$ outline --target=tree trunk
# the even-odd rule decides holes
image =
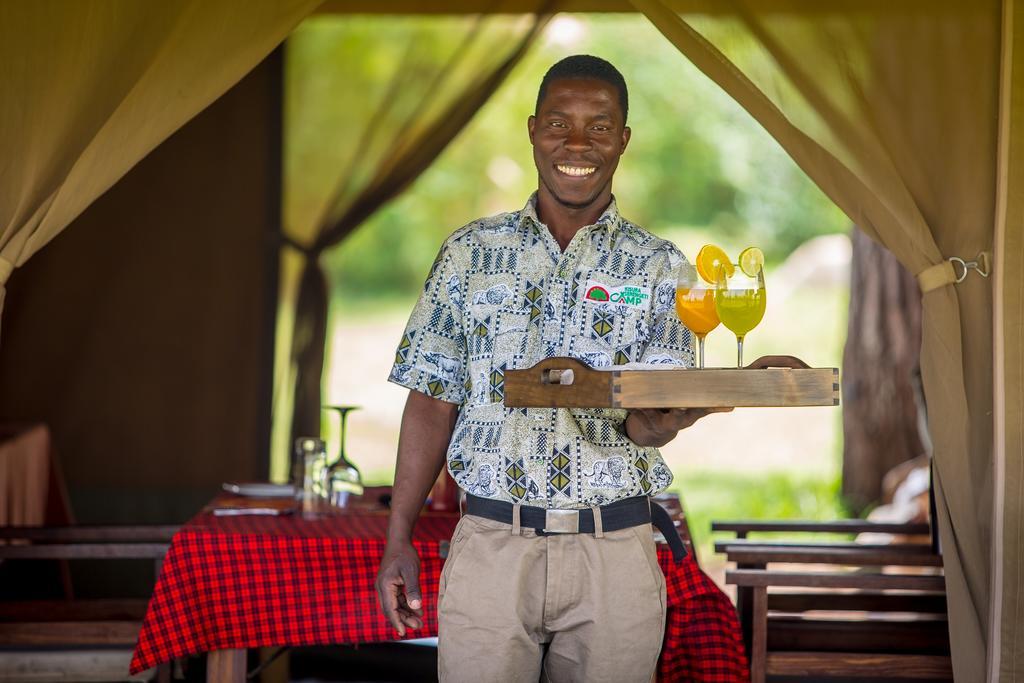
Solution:
[[[882,499],[882,478],[891,468],[926,452],[922,441],[923,399],[920,381],[919,355],[921,340],[921,294],[915,279],[888,250],[873,241],[855,227],[852,233],[852,256],[848,335],[844,350],[842,378],[844,447],[842,493],[848,505],[857,513]]]

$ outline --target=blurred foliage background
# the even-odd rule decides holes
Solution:
[[[691,257],[702,242],[714,241],[734,250],[753,243],[763,248],[770,264],[778,262],[809,237],[848,230],[848,221],[764,131],[736,103],[701,74],[640,15],[561,15],[555,18],[496,95],[412,187],[381,210],[324,259],[338,298],[367,303],[407,299],[419,286],[442,240],[453,230],[478,217],[519,208],[537,185],[525,122],[533,111],[540,79],[551,64],[568,54],[585,53],[605,57],[621,70],[629,87],[632,140],[617,174],[614,189],[623,215],[656,233],[676,241]],[[403,35],[414,25],[417,30],[450,36],[432,46],[438,59],[449,52],[451,37],[466,30],[465,18],[320,17],[303,25],[300,43],[288,53],[288,83],[313,83],[312,73],[335,68],[348,74],[351,87],[333,97],[319,97],[315,115],[302,114],[300,128],[286,122],[291,196],[285,200],[301,212],[315,211],[302,192],[322,193],[340,173],[319,150],[332,145],[351,146],[352,122],[366,119],[370,98],[361,96],[394,67]]]

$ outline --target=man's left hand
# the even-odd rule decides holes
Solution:
[[[672,440],[680,430],[687,428],[703,417],[715,413],[733,411],[732,407],[711,408],[659,409],[655,408],[637,409],[631,410],[626,422],[626,430],[631,439],[639,445],[660,447]]]
[[[760,357],[748,365],[745,369],[785,368],[801,369],[805,369],[809,368],[808,364],[795,356],[785,355],[769,355]]]

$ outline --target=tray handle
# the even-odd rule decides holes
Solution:
[[[513,407],[523,405],[557,407],[609,407],[611,396],[611,382],[613,373],[596,370],[576,359],[567,357],[555,357],[542,360],[530,368],[521,370],[507,371],[505,375],[506,405]]]
[[[542,372],[541,377],[542,384],[557,384],[565,386],[573,384],[575,379],[575,371],[571,368],[562,369],[558,368],[553,368]]]

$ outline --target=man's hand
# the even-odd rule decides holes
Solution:
[[[805,369],[810,367],[805,362],[795,356],[783,355],[770,355],[760,357],[748,365],[746,369],[784,368]]]
[[[459,406],[436,399],[416,391],[410,391],[403,414],[399,440],[397,464],[388,525],[387,543],[376,580],[380,607],[400,636],[404,637],[407,629],[421,629],[423,612],[419,581],[420,561],[412,544],[413,530],[425,500],[444,463],[445,455],[459,411]]]
[[[713,408],[660,409],[654,408],[630,410],[626,423],[626,430],[631,440],[638,445],[660,447],[668,443],[682,430],[691,426],[700,419],[712,413],[731,412],[733,407]]]
[[[405,636],[407,628],[414,630],[422,627],[423,605],[419,585],[420,560],[411,542],[399,543],[389,542],[380,566],[376,581],[376,587],[381,608],[401,637]]]

